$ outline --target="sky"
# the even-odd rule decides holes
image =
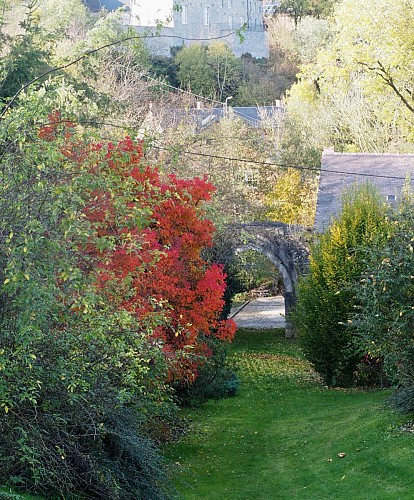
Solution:
[[[131,7],[131,15],[139,18],[139,23],[134,22],[133,24],[138,24],[144,26],[155,26],[158,21],[162,21],[164,26],[173,26],[173,22],[166,22],[167,18],[172,15],[173,4],[173,0],[133,0]]]

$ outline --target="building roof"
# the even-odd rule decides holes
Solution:
[[[315,229],[320,231],[327,227],[332,217],[340,213],[343,192],[352,185],[369,183],[376,187],[388,202],[396,201],[400,197],[407,175],[411,180],[411,186],[414,187],[413,181],[414,175],[414,154],[391,154],[357,153],[336,153],[330,150],[323,151],[315,221]]]
[[[84,2],[89,9],[93,12],[98,12],[103,9],[110,11],[113,11],[121,7],[129,6],[129,1],[121,0],[84,0]]]
[[[284,108],[280,106],[267,106],[245,107],[226,107],[223,103],[222,107],[193,109],[190,112],[201,126],[199,127],[203,127],[219,121],[227,115],[227,113],[231,113],[235,117],[242,119],[247,124],[251,126],[258,127],[261,121],[265,118],[270,118],[275,114],[284,114]]]
[[[188,110],[182,109],[177,109],[169,110],[162,107],[152,107],[144,120],[140,129],[140,134],[154,132],[159,132],[166,127],[172,127],[185,120],[193,125],[195,130],[199,131],[219,122],[228,115],[240,118],[249,126],[258,127],[262,119],[270,119],[276,115],[284,115],[284,108],[280,106],[237,107],[227,107],[223,103],[223,106],[215,108],[192,108]]]
[[[277,10],[280,6],[280,1],[274,2],[276,1],[264,1],[263,4],[263,15],[268,16],[273,16],[277,11]]]
[[[162,107],[155,107],[151,106],[149,111],[146,115],[138,131],[138,137],[152,136],[161,134],[166,127],[174,127],[185,120],[194,127],[194,131],[200,131],[218,122],[225,117],[228,113],[241,119],[249,126],[258,127],[261,120],[271,118],[276,114],[283,115],[285,109],[281,106],[238,107],[225,108],[224,104],[221,108],[192,108],[188,110],[182,109],[166,109]]]

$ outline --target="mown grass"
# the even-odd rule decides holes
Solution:
[[[192,422],[188,435],[177,444],[169,447],[168,456],[177,464],[174,473],[179,494],[185,499],[318,499],[369,499],[414,499],[414,476],[412,472],[414,449],[414,435],[400,432],[398,427],[408,419],[391,411],[386,404],[389,391],[337,390],[325,388],[314,374],[302,355],[296,343],[283,339],[283,331],[269,331],[246,330],[238,332],[232,348],[232,357],[238,365],[242,384],[236,397],[214,402],[187,413]],[[338,453],[346,453],[342,459]]]

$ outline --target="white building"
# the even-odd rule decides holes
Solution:
[[[138,31],[154,35],[153,39],[147,38],[148,46],[154,54],[170,56],[170,47],[220,40],[228,44],[235,54],[239,56],[246,52],[255,57],[268,57],[268,50],[263,21],[263,7],[262,0],[131,0],[131,8],[130,24],[137,27]],[[241,30],[242,40],[237,32]],[[162,29],[158,28],[161,21]]]

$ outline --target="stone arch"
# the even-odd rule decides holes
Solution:
[[[244,224],[233,224],[228,227],[228,241],[233,253],[239,253],[248,250],[254,250],[266,256],[276,267],[284,282],[285,314],[287,324],[286,335],[290,337],[293,333],[289,319],[289,314],[295,303],[296,295],[296,284],[300,275],[306,272],[308,264],[309,249],[306,236],[310,233],[307,228],[276,222],[255,222]]]

